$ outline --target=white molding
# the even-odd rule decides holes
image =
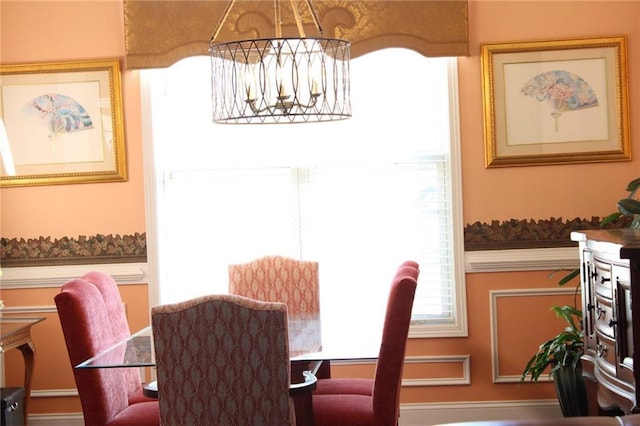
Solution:
[[[84,426],[84,421],[82,413],[54,413],[49,414],[29,414],[28,423],[31,426]]]
[[[448,65],[449,98],[450,148],[450,173],[448,177],[451,181],[451,220],[450,224],[453,237],[454,269],[454,284],[452,289],[455,294],[453,324],[433,324],[429,326],[419,325],[411,327],[410,332],[411,337],[468,337],[468,329],[465,270],[462,261],[464,257],[464,233],[462,167],[462,146],[461,137],[458,61],[453,58]]]
[[[500,372],[498,352],[499,345],[498,338],[498,327],[497,302],[499,297],[534,297],[550,295],[571,294],[575,293],[575,288],[570,287],[568,288],[542,289],[526,289],[504,290],[496,290],[490,291],[490,309],[491,331],[492,377],[493,375],[493,383],[516,383],[520,382],[520,375],[501,375]],[[543,382],[550,381],[548,376],[543,377],[541,376],[538,381]]]
[[[55,305],[45,305],[41,306],[6,306],[1,310],[2,314],[40,314],[57,313],[57,309]]]
[[[525,249],[473,251],[465,252],[465,272],[470,273],[493,272],[522,271],[547,270],[568,269],[572,270],[578,268],[579,264],[579,252],[578,248],[566,247],[560,248],[549,248]]]
[[[404,379],[402,381],[402,387],[427,386],[467,385],[471,385],[470,372],[470,355],[464,355],[460,356],[454,355],[443,355],[441,356],[409,356],[405,358],[405,364],[428,363],[452,363],[457,362],[462,364],[462,376],[446,378],[442,377],[438,378]]]
[[[90,271],[99,271],[107,273],[113,277],[118,284],[134,284],[147,283],[148,279],[147,268],[147,263],[118,263],[114,264],[96,264],[24,267],[7,268],[3,268],[0,280],[0,290],[7,289],[61,287],[63,283],[73,278],[77,278]]]
[[[449,403],[431,403],[401,404],[399,426],[427,426],[458,422],[472,421],[476,422],[496,420],[543,419],[558,419],[558,425],[562,422],[562,414],[560,410],[558,400],[518,401],[460,401]]]
[[[562,420],[562,415],[557,400],[543,400],[525,401],[499,401],[477,402],[460,401],[449,403],[432,403],[400,404],[399,426],[429,426],[455,422],[474,421],[533,419],[558,419],[558,425]],[[82,413],[57,413],[55,414],[37,414],[29,415],[29,426],[84,426]]]
[[[405,364],[445,363],[453,363],[457,362],[462,364],[462,377],[457,377],[422,378],[416,379],[402,379],[402,385],[403,387],[461,385],[471,385],[470,362],[470,355],[438,355],[436,356],[409,356],[405,357]],[[357,360],[332,360],[330,365],[376,365],[376,359],[359,359]]]
[[[67,280],[78,277],[89,271],[99,270],[107,273],[114,277],[119,284],[130,284],[149,283],[149,270],[148,263],[117,263],[115,264],[94,264],[3,268],[0,278],[0,289],[60,287]],[[464,253],[466,273],[521,271],[568,269],[576,269],[579,264],[579,255],[578,248],[555,248],[500,250],[474,251]]]
[[[71,388],[67,389],[57,389],[37,390],[33,390],[32,389],[30,399],[38,398],[46,398],[69,397],[79,397],[78,392],[76,388]]]

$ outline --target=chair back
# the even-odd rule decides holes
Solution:
[[[243,425],[295,425],[295,415],[289,395],[290,369],[286,305],[282,303],[262,302],[235,295],[209,295],[178,303],[152,307],[152,324],[155,346],[161,425],[171,426],[180,425]]]
[[[393,279],[388,299],[385,317],[380,351],[376,367],[373,390],[373,407],[376,418],[382,420],[382,424],[397,424],[399,413],[399,400],[404,362],[406,346],[411,318],[412,309],[419,272],[417,262],[405,262],[398,269]]]
[[[76,369],[75,366],[111,346],[118,340],[113,334],[107,309],[104,299],[97,287],[82,279],[74,279],[63,284],[61,292],[54,297],[82,407],[86,426],[103,426],[128,406],[127,397],[128,393],[122,369]]]
[[[131,334],[126,314],[121,296],[116,281],[108,274],[96,271],[91,271],[81,277],[95,286],[100,292],[103,298],[106,307],[113,336],[117,340],[123,340],[129,337]],[[142,389],[142,382],[139,368],[127,368],[123,370],[124,379],[126,383],[128,394],[132,394]]]
[[[322,347],[321,338],[319,284],[319,271],[318,262],[301,260],[280,256],[266,256],[247,263],[229,265],[229,293],[243,296],[253,299],[272,302],[284,302],[287,306],[289,325],[293,335],[298,336],[295,341],[290,341],[290,349],[292,356],[310,352],[320,351]],[[295,330],[299,327],[305,330]]]

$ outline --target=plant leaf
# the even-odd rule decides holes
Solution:
[[[617,204],[619,209],[621,213],[627,216],[631,217],[635,214],[640,214],[640,201],[626,198],[626,199],[619,200]]]
[[[628,185],[626,189],[626,191],[630,192],[634,192],[640,188],[640,177],[631,181]]]
[[[618,211],[610,214],[604,218],[602,220],[600,224],[601,227],[603,227],[619,219],[619,218],[624,215],[622,213]]]
[[[579,268],[572,271],[561,279],[559,281],[557,285],[562,286],[566,284],[575,278],[580,275],[580,270]]]

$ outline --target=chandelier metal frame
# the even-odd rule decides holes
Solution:
[[[282,18],[280,0],[274,0],[275,38],[251,39],[219,43],[215,41],[236,0],[230,0],[210,39],[209,46],[212,68],[212,91],[213,121],[219,123],[245,124],[258,123],[291,123],[342,120],[351,117],[349,69],[350,43],[346,40],[323,37],[323,30],[311,0],[304,0],[320,37],[306,37],[298,4],[301,0],[290,0],[291,6],[299,37],[283,37],[281,25]]]

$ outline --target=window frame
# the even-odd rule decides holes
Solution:
[[[449,99],[450,153],[449,181],[451,186],[452,203],[450,232],[453,239],[454,283],[452,291],[455,298],[452,308],[452,321],[439,323],[435,322],[424,323],[412,322],[409,334],[409,338],[448,337],[464,337],[468,335],[466,304],[466,290],[464,264],[462,191],[462,178],[458,83],[457,60],[450,57],[448,64]],[[158,246],[158,228],[162,211],[162,195],[158,190],[164,184],[157,174],[154,149],[152,141],[151,97],[149,81],[142,72],[140,76],[140,93],[145,192],[145,205],[147,228],[147,256],[149,280],[149,300],[151,305],[157,305],[161,301],[159,286],[163,261]]]

